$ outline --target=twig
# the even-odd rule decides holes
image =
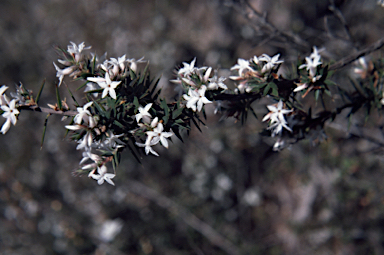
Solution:
[[[206,237],[210,242],[219,247],[228,254],[233,255],[239,255],[240,253],[237,247],[228,240],[209,225],[198,218],[190,212],[185,208],[172,200],[153,189],[137,181],[129,180],[127,186],[130,191],[136,194],[146,198],[154,202],[159,206],[167,210],[184,221],[188,225]]]
[[[350,32],[350,30],[342,12],[341,12],[339,8],[336,7],[334,0],[330,0],[331,5],[329,6],[329,10],[332,11],[337,18],[343,26],[346,34],[350,43],[356,48],[355,46],[355,42]]]
[[[248,1],[249,0],[244,0],[240,2],[244,2],[246,6],[250,9],[251,13],[251,15],[249,15],[245,9],[241,7],[236,8],[236,7],[233,3],[233,8],[239,12],[246,18],[251,21],[252,21],[250,17],[254,16],[258,17],[258,22],[265,27],[270,31],[271,35],[277,36],[281,36],[290,41],[301,47],[306,49],[310,48],[310,45],[304,40],[297,35],[284,31],[281,30],[267,20],[266,15],[264,15],[257,11]],[[252,24],[253,26],[255,25],[251,22],[251,26]],[[268,40],[270,39],[269,37]]]
[[[54,114],[68,116],[74,116],[78,114],[78,112],[76,111],[67,111],[57,110],[49,108],[36,106],[35,105],[33,106],[21,106],[20,109],[23,110],[28,110],[33,111],[46,113],[50,114]]]
[[[380,39],[371,45],[367,47],[362,50],[345,57],[333,64],[329,67],[329,70],[334,70],[339,69],[343,67],[348,65],[361,57],[362,57],[374,51],[378,50],[384,46],[384,38],[382,38]]]

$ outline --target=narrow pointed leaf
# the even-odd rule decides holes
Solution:
[[[36,100],[35,101],[37,105],[39,101],[44,87],[45,85],[45,81],[47,80],[44,79],[41,86],[39,91],[36,97]]]

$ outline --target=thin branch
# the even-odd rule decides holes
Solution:
[[[340,9],[336,7],[334,0],[330,0],[331,5],[329,6],[329,10],[333,12],[336,17],[340,22],[343,26],[346,34],[350,43],[356,48],[355,46],[355,42],[353,38],[348,25],[343,14],[340,10]]]
[[[35,105],[33,106],[21,106],[20,109],[23,110],[28,110],[33,111],[46,113],[50,114],[54,114],[68,116],[74,116],[78,114],[78,112],[76,111],[69,111],[57,110],[49,108],[36,106]]]
[[[367,47],[362,50],[345,57],[333,64],[329,67],[329,70],[336,70],[341,68],[350,64],[361,57],[362,57],[368,54],[377,50],[378,50],[384,46],[384,38],[382,38],[380,39],[371,45]]]
[[[159,206],[169,211],[169,212],[183,220],[185,223],[203,235],[212,243],[220,248],[228,254],[233,255],[239,255],[240,253],[237,247],[228,240],[209,225],[198,218],[184,207],[153,189],[137,181],[128,180],[127,186],[130,191],[138,195],[146,198],[154,202]]]
[[[278,36],[280,36],[288,40],[301,47],[306,49],[310,48],[310,46],[307,42],[297,35],[289,32],[278,29],[274,24],[270,23],[267,19],[266,14],[263,14],[258,11],[250,4],[248,0],[244,0],[242,1],[249,10],[250,8],[250,14],[244,7],[240,6],[236,6],[235,4],[232,4],[232,6],[236,11],[240,12],[243,16],[249,20],[251,25],[255,26],[252,22],[252,17],[257,17],[259,23],[270,31],[271,35]],[[270,39],[270,35],[269,38],[267,39]]]

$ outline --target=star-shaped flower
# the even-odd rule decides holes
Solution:
[[[314,45],[313,50],[313,51],[310,56],[305,58],[306,62],[306,64],[303,64],[299,66],[299,70],[300,69],[306,68],[307,72],[308,70],[311,77],[315,77],[316,76],[316,72],[317,66],[321,65],[322,64],[321,60],[321,56],[318,53],[318,51],[316,47]]]
[[[83,50],[86,50],[91,48],[91,46],[85,47],[84,41],[78,45],[72,42],[69,42],[73,45],[68,45],[68,47],[67,52],[71,54],[77,62],[81,59],[81,54]]]
[[[158,123],[156,128],[152,131],[148,131],[146,132],[148,136],[148,137],[152,137],[152,141],[153,145],[157,144],[160,141],[162,145],[166,148],[168,148],[168,142],[166,138],[168,138],[174,134],[171,132],[163,132],[163,128],[164,130],[162,123]]]
[[[189,64],[185,62],[183,62],[184,67],[179,69],[178,72],[178,74],[181,74],[183,76],[187,76],[189,75],[197,69],[194,66],[196,61],[196,57],[192,60],[191,64]]]
[[[207,88],[204,84],[198,91],[190,89],[189,88],[188,95],[184,94],[183,97],[187,102],[186,106],[187,108],[191,108],[194,111],[199,110],[197,111],[201,111],[203,104],[212,103],[212,102],[208,100],[205,96],[205,92]]]
[[[78,113],[74,118],[74,122],[77,124],[81,124],[82,120],[86,121],[89,119],[86,117],[91,116],[91,114],[87,108],[89,108],[93,103],[93,101],[86,103],[82,109],[82,107],[78,107],[77,109]]]
[[[149,111],[152,105],[152,103],[150,103],[145,106],[146,107],[139,106],[138,110],[139,112],[139,113],[135,115],[136,119],[137,123],[138,122],[143,118],[143,120],[145,123],[149,123],[150,122],[151,114],[147,111]]]
[[[113,99],[116,99],[116,94],[115,90],[117,86],[122,82],[120,81],[111,81],[110,77],[108,72],[105,73],[105,78],[99,77],[88,77],[87,80],[94,82],[96,82],[100,87],[104,89],[102,93],[102,98],[106,97],[108,93]]]
[[[72,73],[75,69],[77,67],[73,66],[67,67],[63,69],[61,69],[53,62],[55,68],[57,72],[56,77],[60,78],[59,79],[59,83],[58,86],[60,86],[64,77],[64,75],[68,75]]]
[[[280,100],[277,105],[268,105],[267,107],[270,111],[267,115],[266,114],[262,120],[263,122],[267,120],[270,120],[271,125],[272,124],[277,122],[286,123],[286,121],[284,117],[284,115],[293,111],[291,108],[291,110],[283,109],[283,102]]]
[[[279,64],[285,62],[281,60],[278,60],[280,55],[281,54],[278,54],[272,57],[272,58],[266,54],[262,54],[262,56],[258,58],[259,61],[263,61],[267,63],[263,66],[261,72],[264,73],[270,70],[275,66]]]
[[[87,176],[92,178],[96,180],[97,180],[98,184],[100,185],[104,183],[104,181],[105,181],[114,186],[115,185],[113,181],[111,179],[115,177],[115,174],[107,173],[107,168],[105,165],[101,165],[103,166],[97,167],[97,170],[98,174],[94,174],[94,171],[91,171],[89,175]]]
[[[239,71],[239,76],[242,76],[243,71],[249,69],[247,70],[253,71],[253,70],[250,66],[250,64],[248,60],[246,60],[239,58],[238,60],[238,64],[234,65],[236,66],[231,67],[230,71],[231,70],[235,70],[238,69]]]
[[[3,112],[2,116],[7,119],[5,123],[3,125],[0,131],[3,134],[5,134],[9,129],[12,123],[14,126],[17,122],[17,117],[15,116],[19,114],[19,113],[18,109],[15,107],[16,101],[14,98],[13,100],[11,100],[8,106],[6,105],[2,105],[1,108],[4,112]]]

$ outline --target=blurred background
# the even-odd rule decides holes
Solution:
[[[220,120],[220,116],[214,115],[212,106],[202,134],[195,128],[183,144],[175,139],[168,150],[157,149],[161,157],[143,156],[142,165],[138,164],[129,152],[125,153],[114,180],[116,187],[106,184],[100,186],[93,180],[71,175],[82,157],[75,144],[66,141],[64,126],[59,117],[50,117],[44,147],[40,149],[45,114],[22,112],[18,122],[6,135],[0,137],[0,254],[98,254],[199,254],[384,254],[384,204],[382,147],[374,142],[382,133],[383,117],[377,116],[362,128],[363,121],[356,117],[349,132],[347,122],[342,118],[327,126],[328,140],[316,146],[305,140],[280,152],[272,152],[273,140],[258,135],[264,125],[250,117],[244,126],[234,119]],[[66,48],[70,41],[92,45],[91,51],[101,55],[108,51],[108,57],[139,58],[143,56],[150,62],[151,74],[161,78],[164,96],[172,94],[175,87],[170,83],[174,68],[197,57],[197,66],[207,65],[227,70],[237,62],[237,58],[249,59],[255,55],[280,53],[286,69],[296,64],[297,58],[310,54],[313,44],[322,49],[323,61],[336,60],[365,47],[381,38],[384,26],[384,9],[374,0],[249,0],[210,0],[131,0],[127,1],[81,0],[1,0],[0,8],[0,84],[9,86],[8,93],[20,82],[36,93],[45,78],[46,84],[41,103],[54,103],[56,72],[52,63],[58,59],[54,46]],[[345,83],[349,74],[347,68],[334,77],[336,82]],[[255,109],[260,118],[267,112],[264,104]],[[68,105],[74,105],[62,85],[62,96],[68,98]],[[260,17],[251,10],[250,6],[265,16]],[[383,56],[379,50],[373,56]]]

